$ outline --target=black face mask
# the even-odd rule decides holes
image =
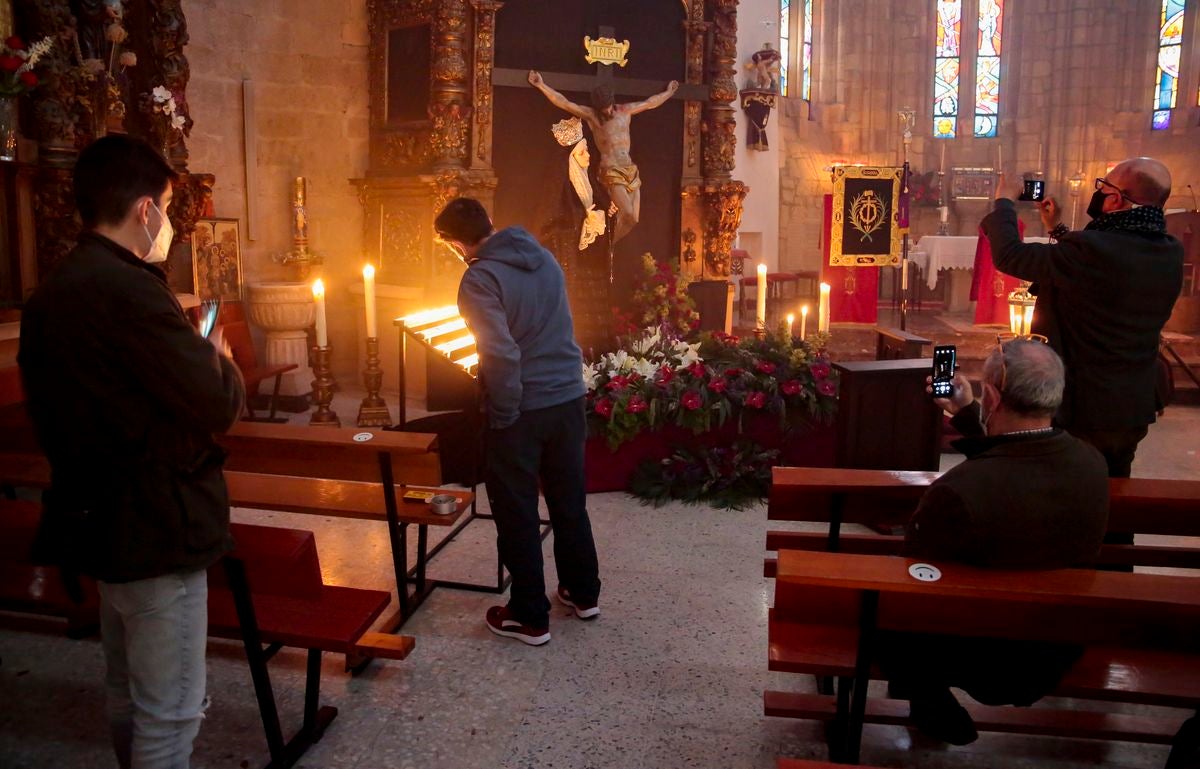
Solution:
[[[1094,220],[1099,218],[1105,214],[1103,209],[1104,203],[1107,196],[1105,192],[1101,190],[1096,190],[1091,199],[1086,212],[1089,217]]]

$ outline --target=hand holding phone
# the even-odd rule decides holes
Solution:
[[[956,347],[952,345],[939,345],[934,348],[932,375],[930,379],[931,395],[937,399],[950,399],[954,393],[953,379],[956,368]]]
[[[1044,180],[1038,179],[1025,179],[1022,193],[1019,195],[1018,200],[1040,202],[1045,198],[1045,184]]]

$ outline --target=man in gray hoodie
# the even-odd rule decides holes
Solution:
[[[498,533],[497,544],[502,562],[512,575],[509,603],[488,609],[485,622],[492,632],[536,646],[549,642],[549,603],[545,590],[538,510],[539,483],[544,495],[554,535],[555,560],[559,581],[556,597],[582,619],[597,618],[600,585],[597,557],[586,506],[584,474],[585,409],[581,351],[575,342],[563,271],[552,255],[525,230],[516,226],[496,231],[485,209],[476,199],[460,198],[450,201],[434,222],[439,239],[469,265],[459,287],[458,308],[476,339],[487,412],[485,485]]]

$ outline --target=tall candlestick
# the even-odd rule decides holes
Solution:
[[[366,318],[366,337],[371,338],[377,338],[376,300],[375,285],[375,268],[369,264],[363,268],[364,291]]]
[[[795,317],[793,313],[789,313],[786,317],[787,329],[787,335],[790,340],[793,335],[793,326]]]
[[[809,312],[809,305],[803,305],[801,309],[801,325],[800,336],[801,340],[806,340],[806,333],[807,319]]]
[[[766,328],[766,310],[767,288],[767,268],[765,263],[760,263],[757,268],[757,306],[756,319],[757,329],[762,330]]]
[[[322,279],[317,279],[313,284],[312,288],[316,313],[316,339],[317,347],[322,348],[328,347],[328,343],[327,322],[325,308],[325,287]]]
[[[828,333],[830,320],[830,296],[831,286],[827,283],[821,283],[818,313],[818,331],[821,333]]]

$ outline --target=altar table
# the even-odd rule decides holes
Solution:
[[[920,238],[915,245],[912,255],[914,261],[922,270],[926,278],[926,282],[930,290],[936,289],[939,270],[970,270],[974,264],[977,241],[976,236],[936,236],[928,235]]]

